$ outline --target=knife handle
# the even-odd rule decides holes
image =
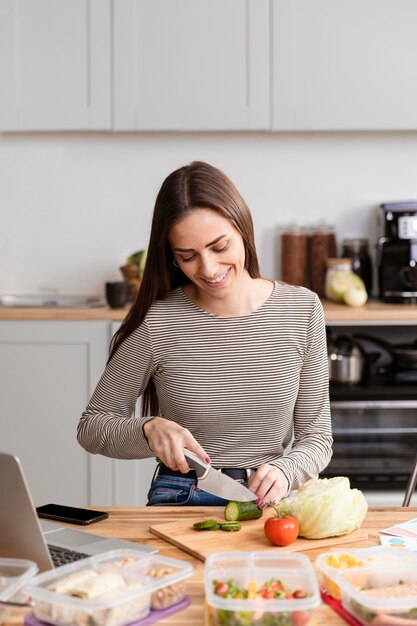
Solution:
[[[183,449],[184,455],[190,467],[192,467],[195,471],[198,479],[201,479],[205,477],[210,468],[210,465],[204,462],[196,455],[192,452],[187,449]]]

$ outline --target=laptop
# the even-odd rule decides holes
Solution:
[[[89,533],[67,527],[58,523],[40,520],[37,515],[23,470],[22,464],[17,456],[0,452],[0,557],[28,559],[36,562],[40,571],[46,571],[70,561],[85,558],[115,549],[133,549],[143,553],[150,554],[158,552],[157,548],[137,543]]]

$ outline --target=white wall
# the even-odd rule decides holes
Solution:
[[[222,169],[233,180],[252,209],[262,270],[265,276],[279,277],[277,226],[293,221],[307,225],[323,220],[335,224],[337,237],[367,236],[374,246],[377,236],[377,205],[383,201],[417,199],[417,133],[379,133],[197,134],[68,134],[62,134],[0,134],[0,293],[35,292],[49,288],[75,292],[102,293],[104,281],[122,278],[118,268],[130,253],[146,246],[155,196],[165,176],[178,167],[195,159],[205,160]]]

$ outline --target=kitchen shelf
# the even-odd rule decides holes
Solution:
[[[370,301],[363,307],[354,308],[343,304],[334,303],[327,300],[322,300],[325,316],[326,324],[334,326],[363,326],[367,325],[372,326],[405,325],[417,325],[417,305],[389,304],[378,301]]]

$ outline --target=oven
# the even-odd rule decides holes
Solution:
[[[396,492],[396,503],[401,504],[415,460],[417,449],[417,383],[413,381],[399,382],[385,376],[374,376],[369,379],[365,385],[330,385],[330,395],[333,433],[334,441],[332,459],[327,468],[321,473],[320,477],[348,476],[352,486],[360,489],[365,492]],[[385,504],[386,500],[381,498],[374,504]]]

